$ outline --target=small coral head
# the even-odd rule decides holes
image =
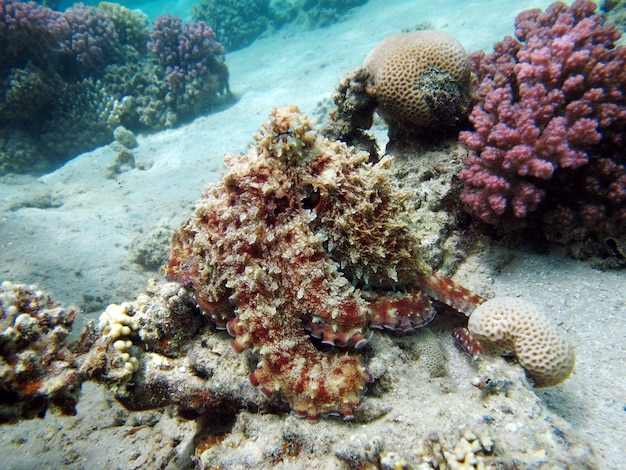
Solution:
[[[371,76],[376,90],[376,96],[379,106],[378,111],[392,127],[398,127],[406,131],[418,132],[427,129],[451,128],[467,117],[471,109],[472,89],[470,76],[471,68],[468,56],[460,43],[450,35],[441,31],[425,30],[391,36],[382,41],[365,59],[364,66]]]
[[[472,312],[468,324],[469,335],[475,340],[479,341],[482,348],[487,352],[505,356],[515,356],[537,387],[544,387],[556,385],[566,380],[572,373],[575,363],[575,352],[566,337],[539,307],[523,299],[511,297],[496,297],[481,304]]]

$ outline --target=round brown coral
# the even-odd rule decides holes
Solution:
[[[440,128],[453,127],[470,112],[471,100],[471,66],[465,50],[457,40],[448,34],[440,31],[427,30],[395,35],[387,38],[372,50],[364,62],[364,66],[371,75],[375,86],[379,112],[391,126],[397,126],[405,130],[414,131],[426,128]]]

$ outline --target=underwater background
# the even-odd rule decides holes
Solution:
[[[598,129],[588,122],[601,114],[568,108],[585,116],[560,135],[570,143],[561,162],[547,170],[535,162],[511,178],[522,188],[505,211],[485,209],[483,202],[501,194],[479,194],[480,182],[468,173],[470,154],[488,159],[489,149],[514,146],[494,132],[486,143],[477,138],[489,112],[489,65],[474,54],[471,64],[477,90],[472,98],[482,104],[449,129],[400,138],[378,114],[371,125],[359,128],[402,165],[394,177],[418,196],[413,213],[428,265],[485,297],[518,296],[540,305],[576,348],[576,368],[569,380],[550,388],[532,388],[514,360],[494,362],[499,385],[480,389],[474,382],[485,373],[454,346],[450,333],[457,322],[442,312],[424,334],[376,333],[364,354],[376,380],[364,397],[361,413],[352,424],[330,418],[313,421],[296,419],[275,397],[265,409],[265,397],[247,381],[255,356],[232,353],[229,333],[213,329],[202,347],[223,358],[202,375],[212,388],[241,391],[234,400],[211,405],[213,413],[187,413],[165,406],[133,413],[122,406],[117,384],[83,383],[76,416],[65,417],[50,411],[43,417],[1,425],[2,468],[454,468],[455,464],[471,468],[622,468],[626,415],[626,315],[626,163],[623,152],[626,116],[624,68],[617,66],[598,79],[609,98],[584,97],[607,116]],[[321,129],[329,129],[343,78],[363,64],[371,49],[392,34],[435,29],[453,35],[467,52],[493,52],[495,44],[521,31],[515,19],[523,10],[548,8],[552,1],[445,1],[355,0],[120,2],[2,2],[0,43],[0,280],[32,286],[37,299],[46,293],[63,307],[76,306],[76,320],[68,341],[77,339],[86,320],[98,321],[109,305],[134,301],[155,278],[162,282],[173,231],[188,219],[207,184],[219,183],[226,155],[245,155],[274,108],[295,104]],[[605,1],[597,5],[596,16],[571,35],[612,23],[617,33],[595,32],[594,40],[622,45],[626,13],[624,1]],[[2,284],[2,363],[8,353],[10,284]],[[0,408],[10,416],[14,400],[5,367],[0,370]],[[604,63],[626,64],[624,51],[601,56]],[[507,169],[474,161],[476,166],[508,177]],[[518,46],[500,44],[501,62]],[[535,65],[542,61],[539,53],[527,60]],[[182,365],[193,360],[178,351]],[[572,163],[578,157],[594,164]]]

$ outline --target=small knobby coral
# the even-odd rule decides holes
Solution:
[[[136,51],[143,52],[146,48],[147,41],[149,40],[148,16],[140,10],[131,10],[119,4],[110,2],[101,2],[97,7],[108,14],[115,27],[121,45],[129,45],[135,48]]]
[[[195,80],[206,76],[218,69],[220,63],[219,59],[225,52],[221,44],[215,40],[215,33],[204,21],[183,23],[180,18],[167,15],[156,18],[150,35],[149,50],[156,56],[157,60],[164,68],[165,77],[171,88],[175,93],[179,93],[189,84]]]
[[[61,13],[52,10],[39,5],[34,2],[22,2],[11,0],[0,0],[0,71],[13,66],[23,66],[30,60],[38,64],[46,60],[53,50],[57,47],[58,41],[66,37],[69,33],[69,28],[67,22]]]
[[[62,16],[69,26],[70,34],[60,44],[61,51],[73,59],[76,63],[78,74],[82,77],[97,73],[106,65],[113,62],[115,57],[119,52],[118,34],[116,30],[115,25],[105,10],[78,3],[70,7]]]
[[[478,102],[469,116],[475,130],[461,133],[460,139],[472,152],[459,176],[465,184],[461,199],[470,213],[488,223],[513,228],[524,226],[539,226],[548,237],[570,237],[573,230],[582,228],[602,234],[600,237],[626,235],[626,160],[623,149],[626,124],[626,47],[614,45],[620,36],[611,25],[602,25],[594,3],[586,0],[577,0],[569,7],[559,2],[551,4],[544,13],[537,9],[520,12],[515,21],[515,38],[508,36],[496,45],[492,54],[486,54],[481,51],[471,54],[473,70],[478,80]]]

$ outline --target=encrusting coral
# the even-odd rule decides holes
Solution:
[[[0,423],[44,415],[48,407],[54,407],[65,413],[71,414],[78,399],[78,393],[82,382],[68,357],[73,356],[64,341],[70,333],[76,312],[73,308],[66,309],[51,300],[49,296],[35,286],[29,286],[5,281],[0,286]]]
[[[296,107],[276,109],[255,137],[256,143],[245,156],[227,158],[228,171],[219,183],[208,186],[192,217],[174,236],[167,274],[170,279],[193,286],[198,304],[216,323],[234,336],[233,347],[237,352],[250,348],[260,359],[249,380],[268,396],[277,393],[288,401],[296,415],[311,417],[338,414],[349,419],[371,378],[358,355],[318,349],[309,336],[321,339],[323,344],[360,350],[371,337],[370,328],[384,328],[409,332],[430,322],[435,313],[429,303],[429,296],[467,314],[485,300],[433,272],[421,261],[419,241],[410,225],[406,206],[407,193],[397,188],[389,176],[389,157],[375,164],[366,163],[369,155],[318,135]]]

